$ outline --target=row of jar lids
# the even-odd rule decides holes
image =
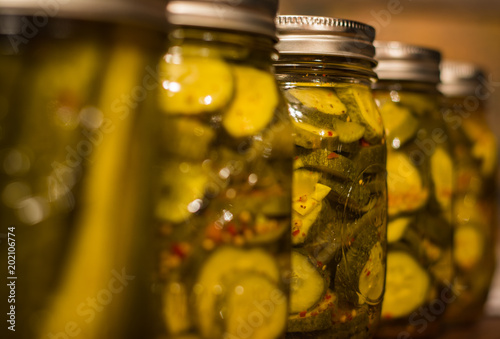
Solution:
[[[280,54],[301,55],[329,55],[367,61],[376,71],[379,79],[394,79],[433,82],[437,83],[440,79],[445,82],[467,81],[477,78],[482,72],[472,64],[440,63],[441,55],[435,50],[397,42],[375,42],[375,29],[368,25],[350,20],[316,16],[288,15],[276,17],[278,6],[278,0],[0,0],[0,15],[30,15],[38,17],[59,17],[103,21],[113,21],[165,28],[167,24],[231,30],[267,36],[278,41],[276,47]]]

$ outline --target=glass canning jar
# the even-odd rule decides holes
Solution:
[[[485,110],[486,101],[491,94],[490,90],[484,83],[485,75],[475,64],[453,61],[441,62],[441,84],[439,88],[446,98],[443,116],[448,126],[453,143],[453,155],[456,161],[456,192],[453,206],[454,246],[453,257],[457,272],[456,279],[457,300],[450,304],[445,315],[447,323],[456,325],[474,322],[481,316],[488,293],[495,267],[496,215],[496,188],[497,152],[496,139],[486,121]]]
[[[394,338],[399,335],[416,337],[420,336],[429,337],[435,336],[442,324],[442,315],[453,297],[452,281],[453,277],[452,252],[452,217],[453,163],[450,151],[449,137],[440,110],[441,95],[438,91],[440,52],[433,50],[397,42],[375,42],[376,58],[379,63],[375,69],[380,80],[374,86],[374,96],[382,114],[387,137],[388,209],[389,220],[387,231],[388,250],[387,255],[387,274],[385,296],[382,306],[382,321],[377,336]]]
[[[371,338],[379,321],[385,279],[387,200],[386,187],[386,148],[382,120],[371,93],[371,83],[377,78],[372,69],[375,65],[373,41],[375,34],[373,27],[352,21],[325,17],[302,16],[278,16],[279,43],[277,47],[280,54],[276,66],[277,78],[289,105],[289,113],[293,123],[295,150],[292,203],[292,261],[291,298],[287,338]]]
[[[158,190],[155,202],[157,264],[154,276],[154,291],[158,297],[156,329],[158,338],[241,338],[272,339],[282,337],[285,329],[288,304],[288,282],[290,255],[290,223],[293,146],[290,123],[285,104],[274,77],[271,57],[275,54],[276,33],[274,20],[278,1],[244,1],[233,4],[214,1],[171,1],[167,7],[167,17],[175,26],[169,36],[169,47],[159,65],[162,85],[158,102],[161,113],[160,132],[156,140],[161,152],[156,164],[159,174],[156,179]]]
[[[0,238],[1,268],[2,274],[0,290],[2,309],[10,311],[8,326],[2,326],[2,333],[12,333],[22,338],[72,337],[79,338],[134,338],[136,322],[123,321],[137,316],[136,311],[130,304],[137,295],[137,284],[131,283],[142,263],[139,258],[145,240],[143,226],[149,193],[148,176],[143,175],[149,163],[148,140],[152,114],[146,114],[145,108],[153,97],[157,79],[146,70],[154,68],[166,38],[163,2],[107,1],[7,1],[1,0],[0,5],[0,205],[1,233],[9,234],[9,240]],[[14,281],[15,289],[6,285]]]

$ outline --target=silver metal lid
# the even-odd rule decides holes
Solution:
[[[229,30],[254,34],[258,34],[270,37],[276,41],[276,26],[274,21],[278,8],[278,0],[171,0],[167,6],[167,17],[170,23],[175,25]]]
[[[476,92],[479,86],[482,86],[480,79],[485,77],[483,70],[476,65],[471,63],[447,60],[442,62],[440,66],[441,70],[441,83],[439,86],[439,90],[445,95],[450,97],[461,96],[476,95]]]
[[[440,71],[439,67],[441,56],[439,51],[418,46],[411,45],[395,41],[381,42],[383,41],[374,41],[376,52],[375,58],[379,61],[375,71],[377,73],[379,80],[411,81],[433,83],[439,83],[440,79]]]
[[[165,16],[165,7],[168,0],[44,0],[0,0],[0,15],[17,15],[33,17],[39,17],[39,19],[34,20],[34,24],[46,22],[46,20],[54,17],[95,21],[119,22],[164,28],[168,25]]]
[[[279,41],[276,47],[281,54],[294,55],[320,55],[337,56],[356,59],[369,60],[375,67],[376,63],[374,58],[375,50],[373,46],[373,41],[375,37],[375,29],[368,25],[359,22],[348,20],[335,18],[316,16],[288,15],[277,16],[277,25]]]

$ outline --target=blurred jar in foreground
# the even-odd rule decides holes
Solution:
[[[371,338],[379,321],[385,278],[387,203],[386,184],[386,149],[382,119],[373,99],[370,85],[377,78],[372,68],[375,66],[373,40],[376,33],[372,27],[353,21],[323,17],[299,16],[278,16],[280,58],[276,64],[277,78],[288,102],[294,129],[295,154],[292,203],[292,264],[291,299],[287,338]]]
[[[456,162],[456,192],[453,205],[454,239],[454,261],[457,269],[456,286],[457,299],[447,307],[446,321],[454,325],[467,324],[476,320],[481,316],[495,269],[496,209],[496,186],[497,152],[496,139],[485,118],[485,101],[491,94],[481,80],[485,74],[474,64],[451,61],[441,63],[441,81],[440,90],[446,97],[446,103],[443,115],[453,140],[453,155]]]
[[[453,293],[450,285],[453,277],[452,254],[452,216],[453,162],[450,153],[449,139],[440,109],[441,96],[438,91],[440,52],[397,42],[375,42],[376,58],[379,62],[376,70],[379,80],[374,86],[374,96],[380,108],[387,135],[388,209],[389,219],[387,234],[388,245],[386,290],[382,308],[381,328],[376,335],[380,337],[394,338],[401,334],[414,337],[431,337],[436,335],[442,323],[441,318]]]
[[[148,139],[152,116],[144,111],[154,93],[151,87],[158,87],[157,79],[148,69],[154,70],[164,39],[159,29],[165,29],[163,2],[106,1],[77,1],[51,2],[1,0],[0,6],[0,232],[6,236],[0,240],[0,253],[2,324],[1,332],[20,338],[120,338],[133,337],[137,309],[131,308],[137,288],[137,267],[142,264],[139,252],[144,233],[145,204],[149,196],[147,171],[149,162]]]
[[[159,105],[162,116],[158,140],[162,153],[158,162],[158,194],[155,206],[158,260],[154,288],[158,298],[157,338],[243,338],[270,339],[283,337],[286,324],[290,246],[291,177],[293,150],[290,122],[287,115],[286,106],[275,81],[271,59],[276,38],[274,19],[278,1],[244,1],[233,4],[216,1],[171,1],[167,8],[168,19],[175,26],[169,36],[169,47],[159,66],[162,84],[159,95]]]

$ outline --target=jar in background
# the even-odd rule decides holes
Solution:
[[[157,338],[239,338],[272,339],[282,337],[285,331],[288,303],[288,282],[290,255],[290,223],[293,146],[286,106],[275,81],[271,58],[275,53],[276,36],[274,19],[277,11],[277,1],[245,1],[234,4],[211,1],[170,1],[167,7],[167,17],[175,26],[169,36],[169,46],[159,66],[162,85],[159,96],[161,134],[156,139],[162,152],[156,164],[159,172],[157,179],[158,191],[155,204],[157,263],[154,290],[158,297],[156,328]]]
[[[379,63],[376,70],[379,80],[374,86],[374,96],[382,114],[387,138],[388,206],[389,221],[387,231],[388,250],[387,255],[387,274],[385,295],[382,307],[382,322],[377,337],[395,338],[399,335],[433,337],[439,331],[443,314],[453,295],[451,284],[453,277],[452,252],[452,217],[453,162],[450,153],[449,137],[440,111],[441,96],[438,91],[440,52],[397,42],[376,42],[376,58]]]
[[[2,1],[0,5],[0,188],[0,234],[10,232],[9,239],[0,239],[1,267],[2,274],[0,288],[2,310],[6,310],[2,318],[14,322],[3,322],[1,332],[24,338],[70,337],[75,338],[140,338],[136,326],[140,321],[142,311],[133,306],[142,293],[138,293],[139,269],[143,264],[142,256],[146,234],[143,228],[149,193],[147,169],[150,164],[148,141],[153,115],[144,110],[154,96],[152,88],[158,86],[157,79],[147,69],[154,69],[165,35],[164,2],[100,1]],[[11,291],[15,292],[14,299],[7,298]],[[6,285],[14,281],[15,290]]]
[[[305,16],[278,16],[279,42],[277,46],[280,55],[276,65],[277,78],[289,104],[289,110],[294,130],[295,153],[292,202],[292,269],[290,310],[287,338],[371,338],[379,321],[385,281],[387,195],[386,190],[386,151],[384,131],[380,114],[372,97],[370,84],[376,80],[373,41],[376,32],[372,27],[353,21],[323,17]]]
[[[456,325],[467,324],[475,321],[482,315],[495,267],[496,220],[496,186],[497,152],[496,139],[485,118],[485,101],[490,94],[481,81],[486,76],[476,65],[462,62],[446,61],[441,63],[441,81],[440,90],[446,96],[443,116],[448,126],[453,143],[453,154],[456,164],[456,190],[453,207],[454,243],[453,257],[457,272],[455,282],[458,298],[447,307],[446,322]]]

